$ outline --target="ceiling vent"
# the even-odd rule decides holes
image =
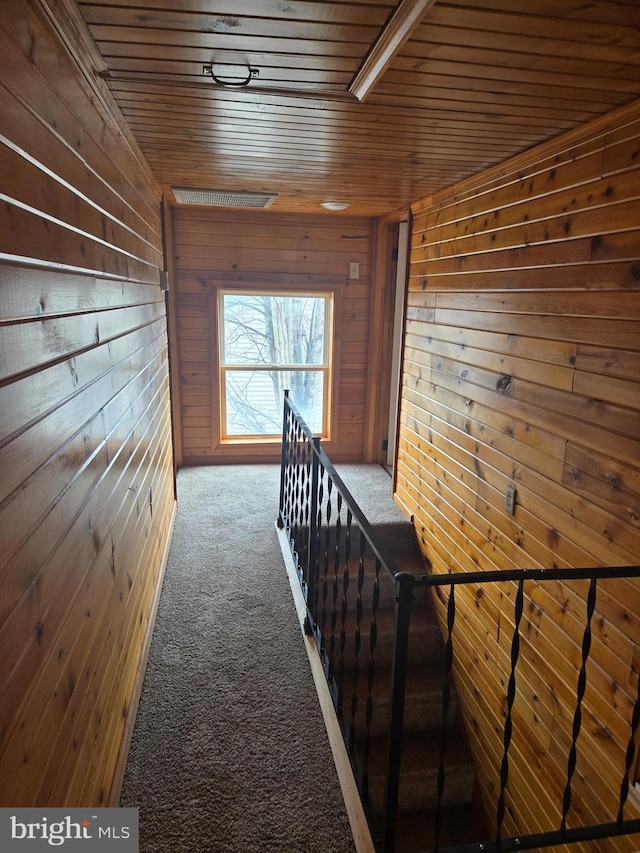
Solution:
[[[277,197],[277,194],[209,190],[205,189],[172,188],[176,201],[181,204],[201,205],[222,207],[245,208],[268,208]]]

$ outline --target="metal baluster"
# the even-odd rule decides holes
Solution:
[[[288,404],[289,390],[284,390],[283,420],[281,458],[280,486],[279,512],[277,522],[279,529],[284,528],[285,508],[285,487],[288,451],[288,424],[290,412]]]
[[[300,449],[298,469],[297,488],[298,524],[298,542],[299,540],[298,554],[303,576],[305,576],[305,567],[301,562],[306,559],[307,542],[305,519],[305,503],[304,499],[305,477],[305,469],[307,454],[307,442],[306,438],[302,433],[300,444]]]
[[[349,572],[349,567],[351,544],[351,536],[352,514],[351,510],[347,504],[345,532],[344,559],[343,566],[343,590],[341,612],[340,649],[337,680],[338,688],[338,709],[341,714],[343,710],[345,661],[346,635],[346,625],[348,613],[347,595],[350,581]]]
[[[300,544],[299,553],[304,563],[302,567],[307,593],[307,599],[308,601],[309,577],[309,567],[308,563],[309,545],[309,470],[311,462],[309,451],[309,442],[305,435],[302,446],[303,452],[301,457],[299,501],[300,499]]]
[[[504,749],[500,775],[500,791],[497,809],[497,823],[496,842],[499,848],[505,809],[505,792],[508,780],[509,770],[508,752],[512,736],[512,710],[515,698],[516,688],[515,672],[519,655],[520,646],[519,627],[522,615],[524,598],[523,593],[524,579],[519,579],[514,611],[515,623],[511,651],[511,669],[507,693],[507,712],[504,730]]]
[[[355,744],[356,729],[355,718],[358,702],[359,660],[359,656],[361,645],[361,623],[363,610],[362,593],[364,581],[364,562],[366,547],[366,539],[361,530],[360,537],[360,549],[358,568],[358,583],[356,603],[356,622],[354,644],[354,660],[352,672],[351,724],[350,729],[350,740],[349,747],[353,748]]]
[[[298,493],[300,445],[300,427],[296,421],[294,434],[293,455],[291,473],[292,482],[291,483],[291,524],[293,544],[292,551],[294,554],[297,569],[297,554],[299,522],[299,510]]]
[[[308,590],[307,605],[313,617],[313,627],[317,626],[317,604],[318,582],[318,549],[317,534],[318,530],[317,523],[318,501],[318,450],[320,442],[320,438],[314,437],[313,444],[308,444],[308,449],[310,456],[307,467],[308,482],[307,487],[307,497],[309,513],[308,546]]]
[[[292,441],[290,447],[289,469],[288,478],[289,482],[288,487],[288,505],[289,509],[288,520],[288,528],[290,539],[290,543],[292,554],[295,553],[295,545],[294,534],[296,522],[295,490],[296,476],[296,461],[298,450],[297,435],[296,428],[292,432]]]
[[[623,813],[629,790],[629,778],[633,764],[636,751],[636,737],[640,721],[640,676],[638,680],[636,700],[632,714],[631,723],[631,730],[625,758],[625,769],[621,784],[620,795],[620,803],[617,818],[617,822],[621,824],[624,819]]]
[[[582,662],[578,680],[577,695],[577,702],[574,716],[572,732],[572,743],[569,753],[567,775],[567,781],[563,798],[563,811],[560,828],[562,834],[566,829],[566,819],[570,808],[572,795],[571,788],[571,783],[577,760],[577,750],[576,746],[581,727],[582,716],[581,711],[581,706],[586,688],[586,664],[589,654],[592,634],[591,629],[591,619],[595,608],[597,584],[597,580],[594,576],[590,582],[587,604],[587,614],[582,646]]]
[[[338,576],[340,565],[340,552],[342,529],[341,508],[342,510],[342,496],[338,491],[337,496],[337,513],[335,529],[334,562],[333,570],[334,572],[332,594],[331,628],[330,649],[330,664],[331,674],[335,676],[335,654],[336,644],[335,631],[337,623],[337,604],[339,585]],[[330,487],[334,484],[330,478]]]
[[[283,451],[283,470],[281,473],[282,524],[287,534],[290,549],[291,546],[291,465],[293,434],[292,426],[293,422],[293,415],[285,400],[285,425],[283,431],[284,440]]]
[[[446,775],[445,770],[445,757],[447,745],[448,718],[451,698],[451,675],[453,663],[453,646],[452,635],[455,622],[456,609],[455,600],[455,586],[451,584],[447,609],[447,638],[445,646],[445,668],[442,698],[442,723],[440,743],[440,756],[437,780],[437,801],[434,830],[434,853],[438,853],[439,847],[439,840],[442,818],[442,798],[444,791]]]
[[[383,850],[387,853],[393,853],[395,844],[403,727],[403,723],[407,667],[410,617],[415,579],[414,575],[406,572],[399,572],[394,576],[398,586],[395,624],[391,698],[389,722],[389,734],[383,810]]]
[[[302,567],[308,594],[308,588],[309,570],[308,561],[309,539],[309,483],[310,479],[309,472],[311,460],[309,449],[309,441],[306,436],[303,436],[301,463],[300,472],[300,490],[299,494],[300,504],[300,541],[301,545],[299,552],[304,563]]]
[[[297,572],[297,550],[298,516],[297,490],[298,474],[299,440],[299,428],[296,421],[294,432],[294,438],[292,446],[292,454],[290,470],[290,518],[289,523],[290,527],[291,549]]]
[[[321,650],[324,651],[325,647],[325,636],[327,617],[328,584],[329,570],[330,519],[330,504],[327,508],[326,524],[324,530],[324,546],[322,550],[322,606],[320,623],[321,639]],[[324,467],[320,462],[319,469],[318,516],[318,537],[320,543],[321,537],[320,530],[322,529],[324,498],[324,478],[325,472]]]
[[[375,651],[377,640],[377,613],[380,596],[380,587],[379,576],[381,568],[381,561],[376,556],[375,565],[375,576],[372,593],[372,615],[370,631],[368,672],[367,677],[367,689],[365,733],[363,756],[363,765],[362,788],[363,797],[368,797],[368,764],[370,755],[371,737],[371,725],[374,710],[372,693],[376,675],[375,662]]]
[[[289,517],[289,524],[290,524],[292,497],[293,471],[293,464],[295,456],[295,447],[296,439],[295,422],[291,411],[289,408],[288,440],[287,447],[287,470],[286,474],[287,482],[287,502]]]

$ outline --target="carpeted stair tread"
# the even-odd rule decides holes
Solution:
[[[377,540],[385,552],[393,556],[412,554],[417,553],[417,546],[413,524],[408,519],[401,522],[396,522],[392,523],[384,522],[379,523],[373,522],[371,526],[374,531]]]
[[[472,843],[489,836],[478,808],[473,802],[468,804],[444,807],[440,810],[440,824],[438,838],[438,849],[457,844]],[[432,853],[435,847],[436,809],[401,813],[399,818],[396,835],[396,853]]]
[[[443,674],[441,665],[429,665],[419,666],[412,665],[407,674],[404,713],[404,725],[405,731],[414,733],[439,731],[443,725],[442,713]],[[375,672],[375,678],[372,690],[373,712],[369,728],[370,736],[381,736],[387,731],[390,706],[391,668],[387,667],[383,669],[378,667]],[[355,725],[357,733],[364,733],[366,726],[366,706],[368,693],[367,672],[365,668],[360,679],[355,718]],[[452,688],[446,724],[453,726],[456,721],[458,706],[457,692]],[[349,712],[346,716],[351,722],[349,705]]]
[[[437,805],[437,778],[440,759],[440,737],[435,733],[429,737],[413,734],[406,735],[403,739],[401,766],[401,775],[398,806],[400,812],[431,809]],[[469,750],[463,738],[449,736],[445,758],[445,784],[441,805],[451,806],[464,805],[472,803],[475,778],[475,771]],[[383,775],[386,758],[386,739],[372,741],[369,764],[369,791],[374,804],[381,804],[384,785]]]
[[[349,464],[345,463],[336,466],[337,473],[359,506],[369,523],[411,523],[393,499],[393,481],[388,472],[380,464],[362,463]],[[325,501],[328,491],[325,487]]]
[[[413,524],[394,502],[392,491],[393,481],[383,466],[376,464],[341,464],[336,467],[338,474],[362,511],[368,522],[374,530],[377,540],[386,553],[392,556],[402,554],[411,554],[417,552],[417,545]],[[337,497],[335,489],[332,496],[332,522],[337,518]],[[359,533],[355,525],[352,534],[352,542],[356,543]],[[345,530],[346,508],[343,504],[342,516],[343,524],[343,538]],[[324,502],[325,508],[327,501],[327,491],[325,487]],[[323,520],[327,512],[323,509]]]
[[[349,567],[349,581],[346,593],[347,605],[350,609],[355,609],[357,598],[359,593],[365,607],[372,608],[374,587],[377,570],[379,603],[379,608],[391,608],[395,607],[396,591],[396,581],[383,566],[377,567],[375,556],[367,555],[362,559],[363,579],[361,588],[359,579],[360,561],[357,557],[352,556]],[[319,562],[318,592],[320,608],[329,609],[333,606],[333,597],[335,592],[337,609],[340,610],[344,593],[343,579],[344,565],[340,565],[337,577],[332,561],[326,565],[321,554]],[[419,577],[425,573],[425,562],[420,554],[407,554],[393,555],[394,566],[398,571],[409,572]],[[426,589],[417,587],[414,593],[415,605],[424,605],[427,599]]]
[[[410,521],[404,519],[400,521],[392,521],[372,522],[371,526],[376,543],[384,555],[410,555],[419,553],[413,525]],[[319,531],[319,545],[321,552],[325,550],[331,555],[334,551],[338,535],[335,526],[336,519],[333,515],[328,526],[324,515]],[[357,523],[353,520],[350,532],[352,554],[356,555],[360,546],[360,530]],[[342,524],[339,538],[340,546],[344,546],[346,535],[346,516],[343,509]]]
[[[415,608],[412,613],[409,636],[409,649],[414,664],[433,664],[441,661],[443,648],[442,636],[438,625],[431,611],[426,608]],[[390,665],[393,656],[395,613],[391,608],[382,608],[376,612],[376,633],[375,656],[376,665],[380,667]],[[345,651],[344,660],[345,670],[349,672],[354,655],[355,636],[358,623],[355,611],[349,610],[344,624],[345,636]],[[368,661],[372,620],[372,611],[364,610],[359,624],[360,632],[360,650],[359,661],[362,668],[366,667]],[[337,612],[333,649],[334,671],[337,671],[340,655],[340,637],[343,626],[341,612]],[[330,614],[327,614],[326,630],[324,634],[327,653],[331,653],[331,643]]]

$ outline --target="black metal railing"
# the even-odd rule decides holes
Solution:
[[[419,660],[431,644],[431,655],[440,653],[442,723],[439,732],[434,831],[422,846],[443,853],[501,853],[639,833],[640,820],[625,818],[630,775],[635,759],[640,720],[640,692],[632,703],[626,747],[620,750],[619,793],[615,803],[599,804],[595,820],[580,819],[580,809],[572,809],[574,781],[582,727],[583,707],[593,633],[592,622],[599,585],[609,579],[640,577],[640,567],[569,569],[512,570],[441,575],[417,575],[398,569],[324,452],[285,391],[279,525],[286,533],[307,606],[305,629],[315,639],[376,848],[387,853],[395,851],[400,783],[406,684],[410,658]],[[557,806],[557,826],[541,833],[511,835],[504,829],[513,752],[514,714],[518,692],[518,667],[523,642],[531,643],[522,628],[527,589],[556,582],[572,586],[588,583],[581,643],[581,656],[573,709],[566,713],[572,720],[566,763],[566,781]],[[459,596],[490,589],[498,589],[501,601],[513,600],[513,610],[503,605],[502,633],[510,621],[512,630],[505,656],[506,701],[503,732],[497,752],[502,757],[496,768],[496,797],[493,838],[445,846],[440,841],[441,819],[447,782],[446,764],[451,700],[457,654],[464,653],[464,644],[453,640],[459,612]],[[424,632],[413,642],[412,632],[428,608],[429,598],[420,598],[431,587],[445,617],[446,629],[435,638]],[[390,631],[384,620],[390,605],[395,618]]]

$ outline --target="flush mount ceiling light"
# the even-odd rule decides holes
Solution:
[[[183,188],[171,187],[176,200],[180,204],[186,204],[208,206],[244,208],[258,208],[263,209],[269,207],[277,197],[277,193],[258,193],[243,191],[237,191]]]
[[[426,14],[434,4],[436,0],[401,0],[398,4],[366,56],[362,64],[348,87],[348,91],[360,101],[365,99],[387,69],[402,46],[421,22]]]
[[[321,203],[321,206],[328,210],[333,211],[339,211],[347,209],[350,205],[349,203],[337,201],[326,201]]]

